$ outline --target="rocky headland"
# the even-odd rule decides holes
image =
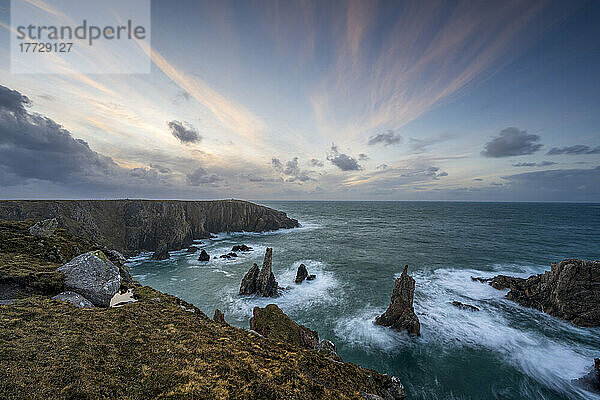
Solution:
[[[397,378],[341,361],[335,354],[335,345],[327,340],[319,342],[317,333],[294,322],[275,306],[255,310],[252,325],[259,333],[229,326],[220,310],[215,310],[214,321],[193,305],[180,299],[140,285],[131,278],[120,254],[109,248],[99,248],[91,241],[74,236],[65,229],[57,228],[49,235],[34,235],[30,230],[32,223],[19,221],[0,221],[0,398],[7,399],[115,399],[191,399],[401,399],[405,397],[404,388]],[[132,300],[108,306],[106,299],[116,291],[115,297],[125,290],[132,295]]]
[[[193,201],[157,200],[22,200],[10,201],[0,201],[0,219],[18,221],[30,220],[37,221],[56,219],[58,227],[66,229],[71,234],[118,251],[128,256],[144,251],[158,251],[163,245],[168,251],[186,248],[196,239],[211,238],[211,233],[224,232],[260,232],[299,227],[298,221],[290,218],[283,212],[244,201],[236,200]]]
[[[567,259],[557,263],[553,263],[550,270],[538,275],[534,275],[526,279],[499,275],[491,279],[475,278],[471,279],[489,283],[495,289],[509,289],[506,298],[526,307],[535,308],[552,316],[566,320],[583,327],[600,327],[600,261],[590,261],[575,259]]]

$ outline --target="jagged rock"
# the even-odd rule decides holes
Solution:
[[[256,289],[259,294],[265,297],[273,297],[278,295],[278,289],[279,287],[277,282],[272,271],[272,248],[267,248],[266,251],[262,267],[258,276],[256,283]]]
[[[492,279],[493,278],[489,278],[477,277],[471,276],[471,280],[483,283],[487,283],[491,281]]]
[[[222,255],[218,258],[226,259],[230,259],[231,257],[230,255],[226,254]]]
[[[203,249],[200,254],[198,260],[201,261],[209,261],[210,259],[210,255]]]
[[[305,265],[304,264],[300,264],[298,268],[295,280],[295,283],[298,284],[303,283],[301,282],[305,280],[308,275],[308,272]]]
[[[194,253],[198,251],[200,249],[196,246],[191,246],[185,251],[188,253]]]
[[[315,346],[315,350],[319,353],[323,354],[329,358],[333,359],[333,360],[342,362],[343,360],[338,356],[337,351],[335,344],[331,340],[324,339]]]
[[[213,317],[213,321],[225,324],[226,322],[224,316],[224,315],[219,309],[215,309],[214,315]]]
[[[96,250],[77,256],[67,263],[57,269],[58,272],[62,272],[65,277],[64,286],[66,290],[75,292],[80,294],[92,302],[95,306],[108,307],[111,299],[119,289],[121,281],[118,268],[110,261],[102,251]]]
[[[34,225],[29,229],[30,234],[34,236],[41,237],[50,237],[55,231],[58,227],[58,222],[56,218],[47,219],[40,221]]]
[[[532,307],[556,317],[569,321],[579,326],[590,327],[600,326],[600,268],[600,261],[587,261],[576,259],[567,259],[557,263],[551,264],[551,270],[541,274],[532,276],[526,279],[498,276],[494,278],[489,284],[496,288],[509,288],[506,298],[526,307]]]
[[[126,264],[127,260],[119,251],[106,249],[103,251],[110,261],[119,269],[119,273],[121,277],[122,285],[124,282],[125,286],[138,284],[133,278],[130,273],[129,267]]]
[[[257,289],[256,285],[258,277],[260,270],[257,264],[255,262],[253,265],[245,275],[242,280],[239,292],[240,295],[250,295],[255,294]]]
[[[231,251],[234,252],[248,252],[253,250],[252,247],[250,247],[244,244],[240,245],[235,245],[233,246]]]
[[[309,274],[306,278],[307,281],[311,281],[316,279],[316,275],[312,274],[310,276]]]
[[[77,293],[70,291],[66,291],[52,297],[52,299],[67,302],[78,308],[93,308],[94,306],[89,300]]]
[[[597,391],[600,391],[600,358],[596,358],[594,361],[594,366],[596,377],[596,382],[595,387]]]
[[[376,324],[383,326],[390,327],[398,331],[408,331],[409,334],[420,335],[420,323],[418,318],[414,311],[413,302],[415,287],[415,280],[407,274],[408,266],[406,264],[400,278],[395,279],[395,284],[391,298],[391,302],[387,310],[380,316],[376,318]]]
[[[166,245],[163,244],[156,250],[152,256],[152,260],[165,260],[170,258],[170,256]]]
[[[319,342],[318,333],[302,325],[298,324],[291,319],[275,304],[270,304],[263,308],[255,307],[253,310],[253,316],[250,320],[250,329],[257,332],[265,337],[303,347],[311,349],[315,349]]]
[[[454,301],[450,303],[452,304],[452,305],[459,308],[471,311],[480,311],[480,309],[478,307],[468,304],[463,303],[459,301]]]

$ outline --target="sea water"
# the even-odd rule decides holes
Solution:
[[[600,329],[582,328],[506,300],[505,292],[471,280],[471,276],[491,277],[500,274],[525,277],[548,270],[551,263],[567,258],[600,259],[600,204],[406,202],[259,202],[284,212],[301,222],[302,228],[265,233],[221,233],[200,245],[212,256],[210,262],[197,261],[199,253],[172,252],[170,260],[152,261],[147,253],[131,260],[132,274],[143,284],[174,295],[194,304],[211,317],[215,308],[222,309],[229,324],[246,328],[254,307],[275,303],[294,320],[318,331],[321,338],[334,341],[343,360],[400,377],[411,399],[600,399],[573,382],[591,371],[594,357],[600,357]],[[386,310],[395,280],[407,263],[416,282],[415,310],[421,322],[421,337],[412,337],[374,324],[375,317]],[[289,287],[279,298],[241,297],[237,295],[241,279],[254,262],[261,265],[266,247],[273,247],[273,271],[280,286]],[[250,245],[254,250],[233,259],[212,258],[229,252],[234,244]],[[295,273],[301,262],[317,279],[294,285]],[[482,311],[474,312],[451,306],[454,300],[477,306]]]

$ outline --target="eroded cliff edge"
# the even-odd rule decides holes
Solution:
[[[211,233],[224,232],[260,232],[300,226],[298,221],[287,217],[286,213],[245,201],[235,200],[197,201],[154,200],[8,200],[0,202],[0,219],[19,221],[30,219],[35,221],[50,218],[57,218],[60,228],[65,228],[72,234],[112,248],[127,254],[132,254],[142,251],[154,251],[164,243],[171,250],[180,249],[191,244],[194,239],[209,238]]]

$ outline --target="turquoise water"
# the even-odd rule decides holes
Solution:
[[[147,253],[131,262],[133,275],[141,282],[189,301],[211,316],[215,308],[221,308],[230,324],[247,328],[253,307],[276,303],[293,319],[318,331],[321,338],[333,339],[343,360],[398,376],[405,385],[410,399],[600,399],[571,382],[591,371],[594,357],[600,356],[600,329],[579,328],[531,309],[526,309],[504,299],[504,292],[470,280],[470,276],[493,276],[499,273],[525,277],[549,268],[550,263],[569,258],[600,259],[600,204],[582,204],[396,202],[262,202],[268,206],[284,211],[301,222],[303,228],[264,234],[219,234],[217,239],[206,241],[203,246],[212,256],[227,253],[235,243],[253,246],[254,251],[233,260],[212,259],[209,263],[197,262],[197,256],[176,251],[167,261],[150,261]],[[394,281],[406,263],[416,282],[415,309],[421,321],[422,337],[415,338],[372,324],[388,305]],[[261,264],[266,246],[274,249],[274,273],[280,285],[292,287],[283,296],[273,299],[237,296],[240,281],[253,262]],[[294,286],[295,271],[302,261],[318,278],[314,281]],[[448,303],[457,300],[480,307],[480,312],[461,311]]]

